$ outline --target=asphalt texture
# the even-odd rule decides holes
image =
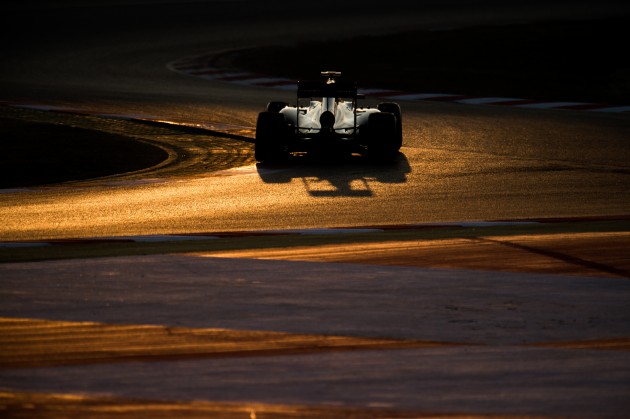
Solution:
[[[28,362],[29,353],[18,348],[47,336],[43,353],[49,350],[57,355],[44,358],[44,366],[23,368],[4,355],[0,385],[18,392],[107,395],[119,400],[207,401],[269,405],[330,407],[329,415],[337,416],[339,408],[358,408],[386,418],[390,410],[401,409],[414,415],[488,415],[564,417],[624,417],[628,407],[629,380],[627,327],[630,317],[627,302],[630,285],[627,279],[382,266],[161,255],[1,265],[4,326],[5,355],[16,351]],[[390,347],[360,348],[359,338],[389,340]],[[280,332],[298,344],[293,350],[266,330]],[[346,339],[345,349],[321,343],[333,338]],[[151,338],[149,324],[169,328]],[[176,343],[178,337],[188,338],[183,353]],[[65,322],[38,322],[27,319],[57,319]],[[134,356],[124,356],[125,347],[131,347]],[[85,339],[91,328],[98,339]],[[265,335],[274,339],[265,349]],[[241,336],[251,330],[250,340]],[[99,356],[89,360],[90,352]]]
[[[167,159],[96,179],[2,190],[0,197],[0,302],[0,408],[7,417],[136,417],[297,418],[521,417],[624,418],[630,410],[628,239],[628,116],[405,102],[405,146],[393,167],[372,166],[357,158],[317,161],[297,158],[281,168],[253,163],[251,136],[257,113],[269,99],[292,99],[294,94],[188,77],[169,71],[167,64],[182,57],[261,46],[452,28],[537,21],[593,20],[625,15],[628,7],[614,2],[496,2],[400,2],[384,9],[382,2],[340,3],[333,17],[323,6],[304,11],[296,2],[278,2],[273,13],[261,2],[133,2],[127,5],[69,0],[53,4],[42,2],[10,3],[2,18],[31,31],[5,33],[5,56],[0,65],[3,117],[97,131],[155,147],[168,154]],[[408,229],[418,223],[432,226],[398,236],[340,239],[330,234],[306,241],[299,233],[237,237],[244,231],[335,227],[406,225]],[[514,225],[499,234],[481,226],[445,233],[439,223],[501,219],[537,220],[551,217],[563,221],[529,233]],[[220,238],[146,244],[130,238],[180,237],[210,232],[222,232]],[[175,126],[171,123],[238,127],[240,138]],[[572,227],[558,226],[573,216]]]

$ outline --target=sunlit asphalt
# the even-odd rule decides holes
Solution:
[[[217,173],[209,172],[206,163],[188,162],[171,178],[148,172],[143,179],[109,179],[105,181],[35,189],[2,194],[0,209],[3,221],[0,240],[12,240],[268,229],[393,224],[441,221],[513,219],[567,216],[624,214],[630,206],[627,179],[630,173],[626,143],[630,122],[622,117],[572,113],[519,112],[511,109],[462,109],[456,106],[403,104],[406,111],[405,145],[394,166],[373,166],[359,158],[343,162],[321,162],[298,159],[282,167],[255,165],[250,156],[249,166]],[[251,153],[251,144],[222,139],[215,142],[216,155]],[[198,142],[195,153],[203,157],[209,148]],[[183,143],[192,141],[194,136],[180,136]]]
[[[624,115],[479,107],[449,104],[404,102],[404,147],[396,165],[389,167],[375,167],[360,161],[326,164],[296,162],[288,167],[254,166],[252,160],[242,162],[251,166],[215,177],[209,164],[190,167],[173,180],[158,176],[159,181],[152,183],[58,187],[26,192],[2,194],[0,202],[1,240],[9,240],[277,228],[324,227],[352,225],[564,216],[625,214],[630,206],[628,187],[630,120]],[[299,29],[301,21],[290,21],[281,32],[270,21],[244,20],[240,10],[223,9],[221,21],[233,19],[233,25],[208,24],[179,19],[177,14],[168,15],[168,5],[155,8],[155,22],[162,22],[164,27],[144,26],[130,15],[114,35],[99,25],[83,30],[94,39],[86,44],[63,32],[49,38],[24,38],[11,59],[4,61],[3,99],[71,106],[105,113],[154,115],[170,120],[215,121],[254,127],[257,113],[271,99],[293,100],[293,93],[224,84],[174,74],[165,67],[168,62],[184,55],[285,39],[283,34],[295,28],[296,41],[309,36]],[[371,14],[345,29],[344,35],[363,32],[363,24],[384,31],[411,21],[426,27],[436,26],[445,20],[462,23],[462,14],[445,15],[418,7],[403,18],[399,11],[377,23]],[[186,150],[189,155],[251,153],[251,143],[242,143],[212,150],[207,139]],[[500,18],[509,20],[523,12],[503,10]],[[493,17],[473,14],[468,17],[468,23]],[[192,135],[179,137],[182,146],[193,142]],[[558,11],[542,8],[551,17]],[[46,52],[33,54],[42,45]],[[201,5],[196,6],[202,12],[209,12]]]
[[[628,410],[628,278],[565,276],[430,268],[165,255],[1,265],[2,362],[0,403],[8,413],[52,417],[63,411],[80,417],[115,411],[139,418],[151,411],[182,417],[327,417],[508,416],[623,417]],[[630,203],[628,183],[630,123],[628,116],[461,106],[450,104],[404,103],[405,143],[395,166],[372,166],[358,159],[339,162],[296,161],[282,167],[257,166],[251,160],[251,143],[183,135],[164,142],[195,155],[154,171],[96,181],[8,192],[0,194],[0,240],[35,240],[62,238],[455,221],[627,214]],[[182,8],[155,7],[149,20],[146,5],[136,6],[116,32],[109,25],[86,29],[89,39],[62,30],[49,37],[26,37],[3,64],[2,100],[75,106],[101,112],[157,115],[166,119],[209,120],[253,127],[257,113],[269,99],[292,99],[292,94],[216,83],[176,75],[165,68],[167,62],[189,54],[286,40],[287,34],[306,39],[302,21],[291,21],[289,9],[262,22],[258,10],[229,6],[220,13],[209,13],[188,19]],[[352,27],[346,19],[328,20],[322,29],[343,26],[345,35],[371,30],[396,30],[409,23],[437,26],[538,13],[529,4],[511,12],[449,14],[447,10],[383,13],[380,2]],[[236,153],[245,165],[216,173],[207,167],[203,147],[213,143],[217,155]],[[141,132],[158,141],[164,132]],[[399,349],[384,350],[394,339]]]
[[[630,319],[627,303],[630,284],[627,278],[586,277],[335,263],[213,258],[192,256],[158,255],[0,265],[2,295],[1,320],[0,386],[9,389],[0,402],[16,412],[65,412],[80,416],[82,412],[135,406],[137,416],[151,409],[167,413],[170,407],[161,403],[177,403],[180,409],[208,409],[212,406],[190,406],[195,401],[220,404],[212,417],[224,417],[231,409],[252,407],[258,414],[281,407],[301,410],[290,417],[309,417],[302,408],[321,408],[320,417],[352,417],[349,409],[358,409],[360,417],[476,416],[503,415],[510,417],[625,417],[629,378],[627,323]],[[187,417],[185,413],[174,411],[175,417]]]

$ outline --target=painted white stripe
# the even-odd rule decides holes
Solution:
[[[400,95],[396,95],[388,96],[388,99],[403,100],[418,100],[425,99],[428,97],[436,97],[446,96],[441,94],[434,95],[436,94],[418,93],[405,93],[407,94]]]
[[[358,89],[358,93],[366,95],[391,92],[393,91],[390,89],[366,88],[368,89]]]
[[[283,78],[263,77],[258,78],[254,78],[241,80],[232,81],[236,84],[254,85],[266,83],[292,83],[294,86],[296,82],[289,79]]]
[[[522,101],[525,99],[512,98],[488,97],[482,97],[478,98],[473,98],[457,100],[456,103],[469,104],[478,105],[485,104],[489,104],[507,102],[518,101]]]
[[[272,88],[278,90],[291,90],[295,91],[296,89],[296,82],[294,81],[284,81],[286,82],[281,82],[275,83],[272,85],[262,83],[251,85],[257,87]]]
[[[195,75],[195,76],[208,80],[214,80],[226,78],[251,76],[252,78],[256,77],[254,74],[245,72],[223,73],[222,71],[222,73],[206,74],[199,74]],[[235,81],[230,81],[233,82],[237,82]]]
[[[191,70],[179,71],[181,73],[193,76],[214,75],[221,74],[225,73],[221,70],[212,68],[207,68],[200,67],[200,68],[195,70]]]
[[[621,112],[630,112],[630,106],[604,106],[600,107],[596,104],[580,102],[548,102],[538,101],[531,103],[520,103],[532,100],[519,98],[485,97],[462,98],[462,94],[432,93],[405,93],[397,92],[391,89],[371,88],[359,89],[359,93],[365,95],[378,95],[385,99],[406,101],[419,100],[444,99],[453,98],[451,102],[471,105],[498,104],[504,104],[517,107],[535,109],[548,109],[584,106],[588,108],[578,110],[586,111],[616,113]],[[170,70],[195,76],[208,80],[220,80],[241,85],[261,87],[277,90],[291,91],[295,90],[295,81],[276,77],[266,77],[246,72],[222,72],[220,68],[206,67],[208,54],[197,57],[187,57],[168,63],[167,66]],[[233,77],[243,77],[238,80],[225,80]]]
[[[568,106],[588,105],[588,103],[576,102],[544,102],[542,103],[534,103],[518,105],[517,103],[516,107],[536,109],[549,109]]]
[[[225,72],[227,73],[222,73],[218,76],[225,78],[240,77],[248,77],[252,78],[259,77],[259,75],[253,73],[247,72]]]
[[[206,66],[202,64],[198,63],[185,64],[181,63],[180,64],[176,64],[169,67],[171,70],[179,72],[192,72],[204,69]]]
[[[36,105],[20,104],[11,105],[14,107],[19,108],[38,110],[45,111],[71,111],[72,109],[63,106],[49,105]],[[79,110],[76,112],[83,112],[85,111]]]
[[[454,97],[460,97],[461,95],[452,94],[434,93],[424,93],[422,94],[406,94],[389,96],[388,98],[392,99],[403,100],[421,100],[433,98]]]
[[[592,111],[597,112],[608,112],[612,113],[619,112],[630,112],[630,106],[619,106],[617,107],[609,107],[596,109],[592,109]]]
[[[280,85],[272,86],[270,87],[277,90],[290,91],[294,91],[296,90],[296,86],[295,82],[290,83],[292,84]]]

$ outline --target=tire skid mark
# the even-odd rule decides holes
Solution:
[[[479,236],[375,242],[334,244],[280,248],[225,250],[201,252],[195,254],[202,257],[242,258],[366,264],[373,265],[426,267],[450,269],[466,269],[511,272],[518,272],[607,277],[630,279],[630,265],[627,258],[627,250],[630,243],[630,232],[601,232],[597,233],[552,233],[541,235]]]
[[[91,322],[79,322],[16,318],[0,318],[0,368],[41,367],[103,363],[115,363],[137,361],[155,361],[253,356],[272,356],[329,351],[423,348],[462,345],[457,343],[399,339],[300,334],[282,332],[199,328],[171,327],[159,325],[120,325]]]
[[[480,237],[468,239],[480,243],[491,243],[509,247],[558,260],[570,264],[576,265],[591,270],[599,271],[613,276],[617,276],[630,279],[630,271],[594,261],[588,260],[568,254],[568,253],[521,244],[511,241]]]
[[[481,342],[445,342],[401,339],[299,334],[282,332],[201,328],[170,327],[161,325],[124,325],[93,322],[79,322],[16,318],[0,318],[0,368],[30,368],[111,363],[138,362],[176,361],[189,359],[228,358],[250,356],[277,356],[355,350],[385,350],[441,348],[461,346],[488,346]],[[562,349],[611,350],[630,351],[630,337],[579,340],[564,342],[535,342],[506,346],[555,348]]]

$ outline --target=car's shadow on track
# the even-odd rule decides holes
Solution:
[[[370,197],[374,195],[370,184],[375,182],[387,184],[399,184],[407,182],[407,175],[412,172],[407,158],[403,153],[399,153],[393,161],[386,163],[375,163],[370,161],[365,157],[356,155],[336,156],[322,156],[304,155],[292,156],[287,162],[280,164],[266,164],[258,163],[256,167],[259,175],[263,182],[270,184],[286,184],[296,180],[301,181],[309,195],[316,197]]]

